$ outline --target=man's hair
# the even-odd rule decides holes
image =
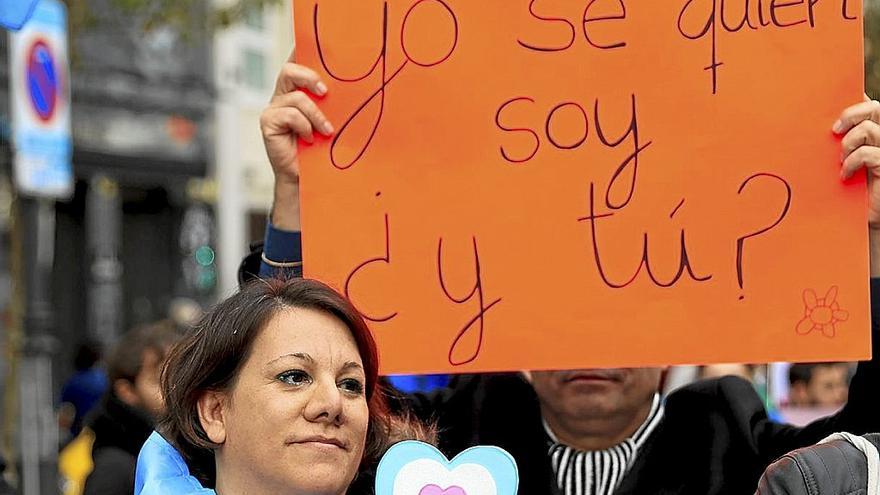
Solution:
[[[802,382],[808,384],[811,380],[815,369],[819,367],[824,367],[847,366],[847,363],[841,362],[825,362],[827,363],[793,364],[789,370],[789,383],[792,385]]]
[[[141,371],[144,355],[148,350],[154,353],[160,362],[164,360],[167,349],[176,343],[182,336],[181,330],[172,322],[167,319],[157,322],[137,327],[126,333],[114,348],[108,360],[108,376],[111,383],[121,379],[133,382]]]

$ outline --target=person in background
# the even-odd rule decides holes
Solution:
[[[793,364],[789,370],[790,391],[789,396],[789,406],[798,407],[841,408],[847,401],[850,373],[850,364],[841,362],[832,362],[830,363],[806,364]]]
[[[82,433],[60,454],[59,465],[65,482],[64,495],[125,495],[133,493],[137,453],[152,431],[159,416],[164,413],[165,407],[160,391],[159,383],[161,371],[170,348],[178,341],[181,335],[180,328],[168,319],[157,323],[133,329],[123,336],[111,353],[107,363],[110,387],[100,406],[86,421]]]
[[[69,438],[74,438],[79,434],[86,416],[98,403],[108,388],[108,380],[105,370],[100,366],[101,354],[101,344],[95,341],[89,340],[80,344],[74,358],[74,373],[65,383],[62,387],[60,398],[61,405],[59,419],[60,426],[68,428]]]

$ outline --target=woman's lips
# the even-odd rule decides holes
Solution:
[[[324,449],[336,450],[334,449],[349,450],[345,442],[335,437],[312,436],[310,437],[299,438],[288,443]]]

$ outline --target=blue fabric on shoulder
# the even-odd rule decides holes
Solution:
[[[188,466],[178,451],[158,433],[154,431],[147,440],[141,450],[138,457],[135,479],[135,495],[216,495],[214,490],[204,488],[196,478],[190,474]]]

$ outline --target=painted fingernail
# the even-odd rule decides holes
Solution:
[[[843,130],[843,123],[841,120],[837,120],[834,124],[832,128],[833,132],[840,134]]]
[[[318,95],[325,95],[328,89],[326,85],[322,82],[319,81],[316,85],[315,88]]]

